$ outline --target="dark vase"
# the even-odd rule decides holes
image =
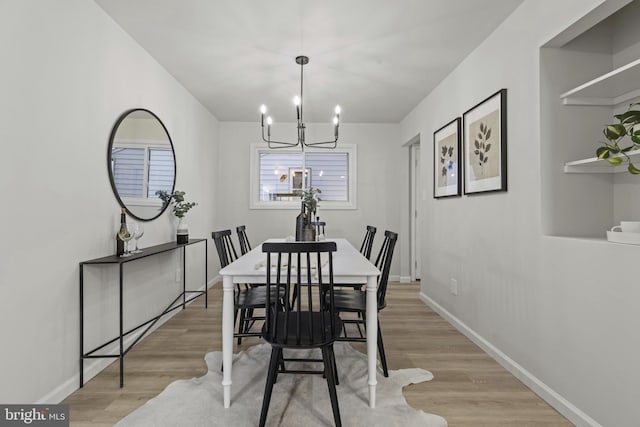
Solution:
[[[305,212],[305,206],[303,202],[301,205],[301,210],[300,214],[296,217],[296,221],[295,240],[298,241],[303,241],[304,228],[308,221],[307,216]]]

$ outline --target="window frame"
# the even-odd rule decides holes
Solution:
[[[260,177],[260,153],[273,153],[275,149],[271,149],[265,144],[255,143],[251,144],[250,167],[250,184],[249,205],[250,209],[275,209],[300,210],[300,200],[260,200],[260,185],[259,181]],[[323,210],[353,210],[357,209],[357,187],[356,183],[357,177],[357,148],[355,144],[340,144],[337,148],[330,150],[331,152],[348,154],[348,201],[320,201],[319,207]],[[289,153],[300,154],[302,150],[298,147],[277,149],[276,151],[282,153]],[[328,150],[319,149],[305,148],[304,153],[322,153],[326,154]]]
[[[141,197],[129,196],[121,196],[123,201],[133,205],[143,206],[162,207],[162,201],[156,196],[148,196],[149,187],[150,167],[150,154],[152,150],[166,151],[172,153],[175,163],[175,154],[172,147],[167,148],[160,142],[153,140],[146,140],[142,143],[136,140],[120,139],[116,148],[131,149],[139,149],[144,151],[143,162],[142,192],[146,195]],[[114,182],[116,178],[114,167],[115,167],[115,161],[111,156],[111,165],[109,165]],[[174,187],[175,185],[175,165],[174,167]]]

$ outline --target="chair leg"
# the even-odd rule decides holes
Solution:
[[[280,349],[278,362],[277,367],[275,371],[273,382],[277,384],[279,373],[283,373],[286,372],[285,366],[284,353],[284,349]]]
[[[331,364],[333,368],[334,379],[336,386],[340,384],[339,381],[338,373],[337,369],[337,365],[334,350],[333,352],[333,347],[331,347],[330,355],[331,359]]]
[[[265,388],[262,407],[259,424],[259,427],[264,427],[266,423],[266,420],[274,384],[279,362],[282,355],[282,349],[277,347],[272,347],[272,351],[270,360],[268,373]]]
[[[234,308],[234,328],[237,323],[238,319],[238,310],[237,306],[235,307]]]
[[[322,347],[325,374],[328,388],[336,427],[341,427],[341,422],[336,387],[335,376],[333,364],[334,357],[333,350],[333,345]]]
[[[245,332],[246,326],[246,320],[245,320],[247,312],[247,309],[241,309],[240,312],[240,319],[238,325],[238,333],[241,334]],[[242,341],[242,337],[238,335],[237,340],[237,344],[240,345]]]
[[[383,373],[385,377],[389,377],[386,359],[383,342],[380,325],[379,322],[379,318],[378,320],[378,327],[377,340],[379,353],[383,370]]]

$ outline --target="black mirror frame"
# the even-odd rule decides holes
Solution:
[[[134,108],[124,111],[119,117],[112,128],[107,149],[107,167],[112,190],[120,206],[125,209],[127,214],[136,220],[148,222],[156,219],[162,215],[168,207],[169,203],[165,203],[156,215],[150,218],[142,218],[133,213],[123,201],[116,188],[113,172],[111,167],[112,155],[112,149],[116,133],[122,121],[130,114],[137,111],[143,111],[148,113],[154,117],[159,122],[166,134],[170,144],[174,160],[174,168],[173,185],[171,190],[171,194],[175,190],[175,186],[177,173],[177,164],[174,146],[171,137],[164,124],[160,118],[150,110],[143,108]]]

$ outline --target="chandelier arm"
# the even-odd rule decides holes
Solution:
[[[269,148],[282,148],[293,147],[298,145],[298,143],[284,142],[271,140],[269,136],[269,138],[265,138],[264,131],[264,126],[262,129],[262,140],[268,144]],[[278,144],[281,146],[273,146],[270,144]]]
[[[311,142],[313,143],[304,142],[304,145],[310,147],[322,148],[327,149],[333,149],[337,147],[337,143],[338,139],[337,138],[332,141],[318,142]],[[326,146],[330,144],[332,145],[330,146]]]
[[[273,149],[278,149],[295,147],[299,145],[299,144],[288,143],[272,141],[268,143],[268,148]],[[273,144],[283,144],[281,145],[271,145]]]
[[[298,143],[284,142],[280,141],[268,140],[263,138],[263,141],[267,143],[269,146],[269,148],[281,148],[294,147],[299,145]],[[280,146],[272,146],[272,144],[277,144]]]

